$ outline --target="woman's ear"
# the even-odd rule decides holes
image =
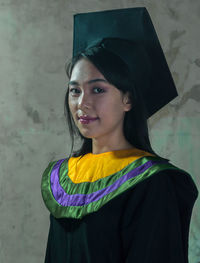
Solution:
[[[132,107],[132,105],[130,97],[130,93],[128,92],[127,91],[124,95],[123,99],[124,107],[124,111],[130,111]]]

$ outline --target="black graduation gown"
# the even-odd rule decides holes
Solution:
[[[107,203],[97,211],[87,215],[81,219],[65,218],[56,218],[50,214],[50,227],[46,252],[45,263],[123,263],[188,263],[188,245],[189,229],[193,206],[198,195],[198,191],[195,184],[190,177],[173,170],[165,170],[157,173],[124,192]]]

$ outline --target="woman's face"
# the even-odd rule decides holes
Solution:
[[[114,85],[110,84],[98,70],[90,61],[85,58],[81,58],[75,65],[72,71],[71,77],[69,83],[69,92],[68,101],[70,110],[75,123],[79,130],[82,135],[87,138],[97,138],[105,137],[109,139],[109,136],[112,136],[117,133],[122,134],[125,111],[129,111],[131,109],[131,105],[128,101],[128,97],[122,94]],[[85,116],[85,114],[87,118],[96,118],[93,120],[85,120],[80,118],[80,116]]]

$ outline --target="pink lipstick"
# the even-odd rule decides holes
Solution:
[[[84,116],[80,116],[79,121],[83,124],[88,124],[92,122],[93,122],[99,118],[94,118],[87,116],[88,117]]]

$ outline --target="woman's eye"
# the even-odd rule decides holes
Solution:
[[[72,92],[75,91],[79,91],[79,90],[75,88],[71,88],[69,91],[69,92],[74,94],[78,92]]]
[[[104,91],[102,88],[96,87],[92,90],[96,90],[98,91],[94,93],[103,93]]]

